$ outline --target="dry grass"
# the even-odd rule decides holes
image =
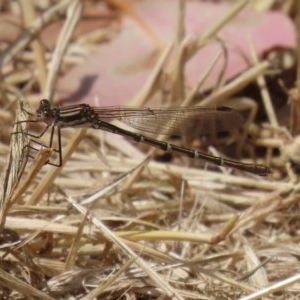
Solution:
[[[208,171],[190,161],[191,166],[187,167],[184,159],[171,163],[159,163],[151,159],[155,151],[135,159],[126,157],[126,151],[132,151],[131,144],[123,140],[116,146],[92,130],[64,130],[64,167],[58,168],[44,164],[53,154],[50,149],[45,148],[35,154],[35,159],[26,159],[28,136],[20,134],[10,136],[9,132],[26,131],[26,122],[13,126],[15,115],[18,121],[29,119],[27,99],[36,106],[38,96],[52,99],[60,69],[65,69],[66,57],[71,60],[67,47],[72,43],[71,38],[75,26],[81,16],[83,1],[59,1],[57,5],[47,8],[42,18],[35,17],[33,8],[28,0],[22,7],[28,29],[0,54],[1,80],[1,163],[2,174],[0,255],[0,299],[66,299],[67,295],[79,299],[121,299],[128,297],[135,299],[259,299],[263,297],[295,299],[299,296],[299,206],[299,181],[292,173],[286,178],[286,170],[273,155],[273,149],[285,143],[274,123],[264,129],[269,135],[257,135],[256,144],[267,149],[266,156],[256,159],[261,163],[273,164],[273,174],[266,178],[228,170]],[[232,11],[210,30],[192,41],[183,37],[182,14],[178,14],[177,41],[162,51],[149,81],[130,104],[139,106],[148,103],[150,96],[161,89],[163,74],[169,77],[171,99],[180,98],[185,105],[189,105],[209,70],[203,70],[204,77],[200,79],[197,87],[187,90],[184,85],[183,67],[186,61],[241,9],[247,1],[238,1]],[[263,87],[263,73],[269,66],[269,61],[258,62],[254,54],[252,68],[228,84],[224,85],[204,99],[200,104],[211,105],[219,104],[256,78]],[[46,55],[36,34],[49,22],[59,18],[65,21],[54,51]],[[263,95],[268,115],[274,120],[273,108],[268,95]],[[28,52],[29,44],[31,55],[14,69],[14,62]],[[101,160],[95,146],[100,144],[105,161]],[[35,65],[37,77],[25,71]],[[244,133],[256,126],[251,118]],[[172,50],[175,58],[166,66],[166,61]],[[245,145],[245,138],[239,140],[241,150]],[[249,158],[244,161],[254,162]]]

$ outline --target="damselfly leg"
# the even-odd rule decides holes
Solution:
[[[26,155],[30,158],[34,159],[35,157],[31,152],[33,151],[38,152],[40,149],[40,147],[50,148],[55,152],[58,154],[58,162],[47,161],[47,164],[58,167],[62,167],[62,153],[61,149],[62,149],[60,128],[52,125],[47,124],[43,130],[39,133],[37,134],[30,132],[26,131],[28,132],[18,131],[12,132],[12,134],[24,134],[30,138],[28,144],[24,146],[23,150],[26,151],[26,147],[28,150],[28,154]],[[51,128],[49,141],[47,144],[43,143],[40,139],[42,138],[49,129],[49,127]],[[24,121],[18,122],[18,124],[23,123],[36,123],[40,121],[38,120],[26,120],[28,121]],[[54,136],[58,136],[57,137],[57,148],[53,148],[53,144]],[[55,135],[55,130],[57,130],[57,134]],[[33,146],[35,145],[39,146],[37,147]]]

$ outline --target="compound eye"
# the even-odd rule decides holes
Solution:
[[[36,112],[38,119],[41,119],[46,120],[52,117],[52,115],[51,106],[49,101],[45,99],[44,99],[40,101],[40,104]]]
[[[51,106],[49,101],[45,99],[42,99],[40,102],[40,104],[37,110],[37,113],[43,111],[47,111],[51,109]]]

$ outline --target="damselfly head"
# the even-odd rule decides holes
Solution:
[[[36,109],[37,117],[38,119],[44,121],[45,123],[50,124],[53,122],[53,111],[52,113],[51,105],[49,101],[45,99],[44,99],[40,101],[40,104],[37,110]]]

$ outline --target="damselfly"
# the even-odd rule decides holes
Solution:
[[[173,151],[178,152],[192,158],[201,159],[220,166],[225,166],[260,175],[266,175],[272,172],[269,167],[263,165],[244,163],[211,155],[195,150],[174,145],[167,142],[152,138],[142,134],[127,130],[109,122],[116,119],[138,130],[153,133],[160,133],[181,134],[184,127],[186,131],[193,131],[203,135],[208,134],[212,131],[227,131],[232,128],[236,128],[240,126],[242,122],[242,118],[238,112],[230,108],[222,106],[210,107],[205,107],[197,106],[193,107],[147,108],[119,107],[94,107],[87,104],[81,104],[62,107],[56,107],[52,108],[48,100],[42,99],[36,113],[36,119],[28,122],[34,122],[41,121],[47,124],[41,134],[37,136],[30,133],[28,135],[35,138],[40,138],[51,126],[51,133],[48,147],[52,147],[55,130],[57,127],[58,141],[58,164],[48,163],[59,167],[62,165],[61,138],[61,133],[59,129],[69,127],[81,127],[99,129],[130,138],[136,141],[150,145],[166,151]],[[195,120],[198,124],[195,128]]]

